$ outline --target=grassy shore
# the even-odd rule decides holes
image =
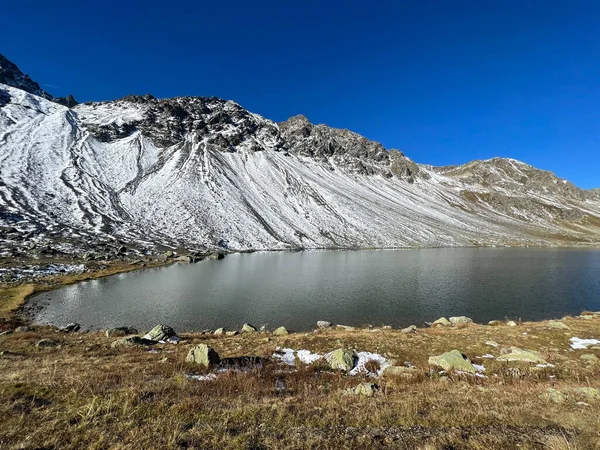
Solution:
[[[228,337],[196,333],[181,335],[184,341],[178,344],[160,344],[145,348],[111,348],[114,338],[106,338],[102,332],[61,334],[49,326],[0,336],[0,417],[0,448],[225,448],[254,449],[300,448],[511,449],[575,449],[600,448],[600,399],[583,387],[600,387],[600,365],[587,355],[600,356],[599,349],[571,350],[569,338],[600,338],[600,315],[563,319],[568,329],[553,329],[548,322],[522,323],[515,327],[475,325],[419,329],[412,334],[390,329],[331,330],[275,336],[269,333],[254,333]],[[340,347],[379,353],[400,366],[409,361],[417,368],[408,375],[373,378],[366,375],[351,376],[328,368],[322,362],[287,368],[271,358],[277,346],[323,353]],[[206,374],[208,370],[184,361],[189,349],[200,343],[208,344],[223,357],[255,355],[271,359],[263,368],[244,373],[232,372],[219,374],[214,380],[198,381],[187,377],[191,374]],[[428,365],[428,357],[457,348],[475,363],[485,365],[485,378],[456,373],[442,374]],[[495,359],[511,346],[538,351],[551,366],[541,367],[529,363],[501,362]],[[347,390],[363,382],[376,383],[380,390],[372,397],[349,395]],[[35,347],[43,338],[54,340],[57,346]],[[490,353],[494,359],[481,357]]]

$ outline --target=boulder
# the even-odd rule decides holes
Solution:
[[[551,329],[569,330],[571,328],[564,323],[560,321],[555,320],[551,320],[547,322],[547,327]]]
[[[512,327],[516,327],[517,325],[517,323],[515,321],[511,320],[506,323],[506,326]]]
[[[328,321],[317,321],[317,326],[319,329],[323,329],[330,328],[332,325],[332,323]]]
[[[402,334],[403,333],[413,333],[417,331],[417,327],[415,325],[411,325],[407,327],[400,330]]]
[[[190,363],[194,363],[202,366],[206,368],[219,364],[221,360],[217,352],[206,344],[200,344],[193,348],[189,351],[185,361]]]
[[[324,355],[324,357],[328,364],[331,369],[338,370],[349,371],[353,369],[355,365],[355,356],[353,351],[346,349],[340,348]]]
[[[488,322],[489,327],[490,326],[499,326],[503,324],[503,322],[499,320],[492,320]]]
[[[242,327],[241,331],[244,333],[253,333],[257,331],[256,327],[253,326],[247,323],[245,323]]]
[[[522,362],[540,364],[547,364],[546,360],[537,352],[532,350],[521,349],[517,347],[510,347],[510,353],[508,353],[500,356],[495,360],[499,361],[512,362]]]
[[[446,371],[462,371],[475,374],[476,372],[475,368],[461,352],[457,350],[453,350],[436,356],[431,356],[428,361],[429,365],[441,368]]]
[[[105,336],[109,338],[114,337],[123,337],[131,335],[136,335],[138,334],[138,330],[134,328],[128,327],[114,327],[116,328],[111,328],[105,331]]]
[[[36,343],[36,347],[40,348],[51,347],[55,347],[59,345],[59,343],[58,342],[51,339],[42,339]]]
[[[431,327],[442,326],[451,326],[451,322],[447,319],[444,317],[441,318],[435,321],[431,324]]]
[[[149,340],[145,338],[141,338],[138,336],[126,336],[128,337],[123,337],[113,342],[111,345],[112,348],[123,347],[145,347],[150,346],[155,343],[153,340]]]
[[[223,329],[222,327],[215,330],[214,335],[219,336],[224,335],[225,333],[224,327]]]
[[[69,324],[65,326],[58,329],[58,331],[65,333],[71,333],[79,331],[81,328],[80,324],[76,323],[69,323]]]
[[[287,329],[284,327],[282,326],[273,331],[273,335],[276,336],[287,336],[289,333]]]
[[[227,331],[226,330],[225,335],[230,337],[233,336],[237,335],[239,333],[235,330],[231,331]]]
[[[358,395],[362,396],[371,397],[375,395],[379,389],[378,385],[374,383],[366,383],[366,382],[358,385],[354,388],[347,390],[348,393],[354,395]]]
[[[473,321],[471,318],[464,316],[455,316],[449,318],[449,322],[453,325],[460,325],[473,323]]]
[[[176,336],[175,331],[171,327],[164,325],[160,324],[155,327],[144,336],[144,339],[155,341],[163,341],[171,337]]]

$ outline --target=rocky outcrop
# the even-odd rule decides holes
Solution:
[[[497,358],[497,361],[514,362],[522,362],[540,364],[545,364],[546,360],[542,357],[540,353],[536,351],[523,349],[516,347],[511,347],[509,353],[502,355]]]
[[[153,341],[163,341],[171,337],[177,336],[175,332],[171,327],[164,325],[160,324],[155,327],[146,334],[143,338]]]
[[[200,344],[190,350],[187,356],[185,361],[189,363],[194,363],[206,368],[219,364],[221,360],[217,352],[206,344]]]
[[[354,368],[356,362],[356,358],[354,353],[352,350],[340,348],[333,351],[324,355],[324,357],[330,368],[334,370],[340,370],[348,372]]]

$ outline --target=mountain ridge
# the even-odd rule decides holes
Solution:
[[[301,114],[278,124],[247,110],[235,102],[214,97],[180,97],[159,100],[152,96],[127,96],[117,100],[63,106],[36,94],[35,84],[25,84],[35,92],[22,91],[23,83],[16,87],[0,83],[0,238],[7,248],[22,252],[24,247],[59,241],[66,252],[97,250],[92,242],[120,241],[142,250],[158,246],[196,248],[225,248],[230,250],[498,245],[597,245],[600,240],[600,196],[597,191],[584,191],[550,173],[511,159],[494,158],[458,166],[437,167],[416,163],[398,150],[390,150],[351,131],[313,124]],[[19,233],[1,234],[1,228],[16,227]]]

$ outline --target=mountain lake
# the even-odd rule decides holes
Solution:
[[[133,326],[144,332],[159,323],[170,325],[180,332],[219,328],[238,329],[246,322],[271,329],[284,325],[290,332],[314,329],[318,320],[353,326],[422,326],[441,317],[467,315],[480,324],[494,319],[535,320],[561,317],[568,314],[576,315],[585,310],[600,311],[600,250],[589,249],[493,248],[451,248],[445,249],[278,252],[261,252],[229,255],[223,260],[206,260],[193,264],[177,264],[164,268],[143,270],[80,283],[37,295],[29,301],[42,307],[34,317],[37,322],[58,325],[77,322],[87,329]]]

